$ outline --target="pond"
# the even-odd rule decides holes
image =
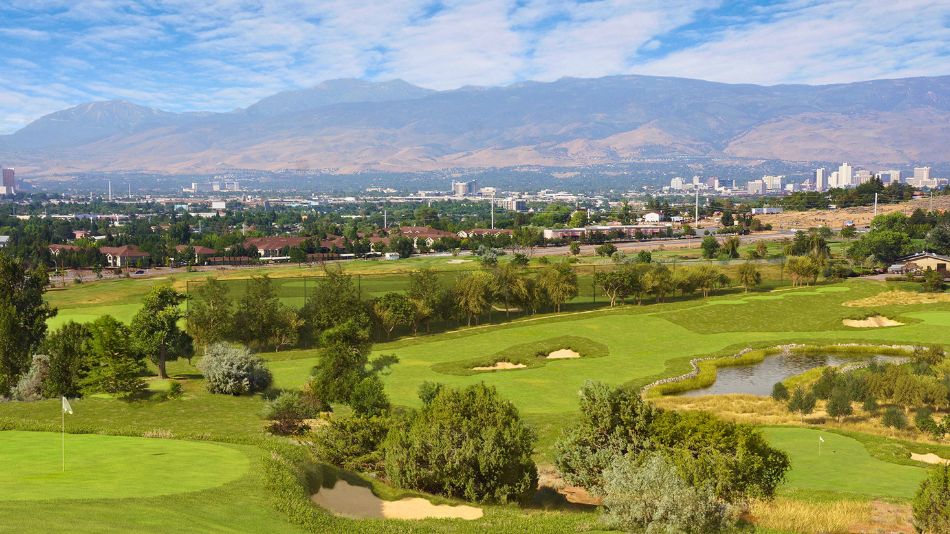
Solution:
[[[902,357],[881,355],[869,356],[802,354],[790,353],[786,355],[780,354],[768,356],[761,362],[757,364],[733,367],[722,367],[718,369],[715,383],[707,388],[687,391],[679,394],[685,396],[694,396],[728,394],[770,395],[775,383],[817,367],[828,366],[838,366],[872,359],[879,362],[902,362]]]

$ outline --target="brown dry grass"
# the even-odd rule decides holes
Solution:
[[[781,214],[765,215],[758,216],[763,223],[771,224],[775,230],[786,229],[805,229],[824,225],[833,228],[840,228],[848,221],[852,221],[859,227],[869,225],[874,213],[873,205],[861,207],[845,208],[834,210],[815,210],[800,212],[786,212]],[[909,216],[917,207],[927,212],[930,208],[930,198],[926,198],[895,204],[878,204],[878,214],[885,214],[899,211]],[[945,210],[950,209],[950,196],[934,197],[933,204],[935,210]]]
[[[850,533],[854,525],[872,523],[872,504],[867,501],[806,502],[782,498],[777,498],[768,502],[754,502],[750,511],[757,526],[785,532],[792,532],[808,534],[839,533]]]
[[[950,294],[938,293],[922,293],[900,290],[890,290],[868,297],[843,303],[845,306],[854,307],[868,307],[896,305],[931,304],[945,302],[950,302]]]

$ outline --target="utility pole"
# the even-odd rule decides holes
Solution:
[[[388,227],[388,216],[387,211],[384,207],[384,229],[387,229]]]
[[[697,185],[695,192],[695,198],[694,221],[694,226],[699,227],[698,202],[698,196],[699,190]]]
[[[876,217],[877,215],[878,195],[878,193],[874,193],[874,203],[873,216]]]
[[[933,190],[930,191],[930,195],[929,212],[932,213],[933,213],[934,210],[933,205]]]
[[[491,198],[490,196],[491,210],[491,229],[495,229],[494,216],[495,215],[494,208],[494,194],[493,192]]]
[[[113,198],[112,197],[112,187],[111,180],[108,180],[108,198],[109,202],[112,202]]]
[[[131,185],[129,182],[128,187],[128,197],[131,201],[132,198],[131,189]]]

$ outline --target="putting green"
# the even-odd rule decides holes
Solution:
[[[249,469],[249,459],[239,450],[213,443],[84,434],[66,436],[66,470],[62,470],[61,435],[57,433],[5,431],[0,434],[0,501],[149,497],[196,491],[217,487],[240,478]]]
[[[809,429],[777,427],[763,429],[769,442],[789,455],[791,466],[781,492],[828,492],[843,496],[851,495],[857,497],[884,497],[906,499],[913,497],[921,482],[926,476],[926,469],[890,463],[872,457],[863,444],[854,439],[834,433]],[[819,457],[819,442],[821,446],[821,452]],[[825,441],[820,443],[819,436]]]

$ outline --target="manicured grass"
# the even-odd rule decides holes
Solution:
[[[296,533],[304,531],[287,521],[287,517],[272,507],[270,494],[262,485],[260,474],[263,451],[253,446],[194,443],[194,445],[212,445],[240,455],[244,464],[244,473],[218,487],[147,497],[134,497],[132,493],[120,498],[94,498],[83,494],[81,488],[66,484],[49,485],[48,492],[66,492],[65,499],[20,501],[0,499],[0,532],[34,533],[69,532],[121,533],[130,532],[255,532]],[[192,477],[215,476],[210,465],[199,456],[180,463],[171,455],[154,456],[163,472],[157,479],[143,481],[147,487],[164,481],[160,489],[175,490],[178,480]],[[12,484],[0,483],[0,493],[5,493],[23,482],[21,477]],[[137,490],[126,485],[113,488],[117,492]],[[79,437],[101,437],[68,435],[67,446]],[[167,445],[170,440],[145,440]],[[5,470],[9,463],[3,462]]]
[[[832,495],[836,498],[877,498],[910,499],[926,475],[926,469],[887,462],[873,457],[861,442],[841,434],[811,429],[783,427],[764,428],[765,434],[770,443],[788,454],[791,462],[791,468],[779,493],[797,497],[816,497]],[[819,456],[819,437],[824,439]]]
[[[436,364],[432,369],[440,373],[463,375],[475,375],[487,372],[503,372],[501,371],[477,371],[472,367],[490,367],[499,362],[526,365],[528,369],[549,364],[556,365],[564,360],[547,360],[547,355],[557,350],[566,349],[572,350],[579,354],[581,358],[596,358],[606,356],[609,352],[607,346],[587,338],[575,336],[559,336],[541,341],[520,344],[505,348],[490,356],[478,358],[468,361],[453,361]]]
[[[0,433],[0,482],[0,500],[42,500],[147,497],[197,491],[220,486],[237,479],[246,473],[249,463],[246,456],[239,451],[224,445],[202,442],[79,434],[69,434],[65,440],[66,464],[63,470],[61,433],[6,431]],[[170,466],[202,466],[191,469],[174,469]]]

